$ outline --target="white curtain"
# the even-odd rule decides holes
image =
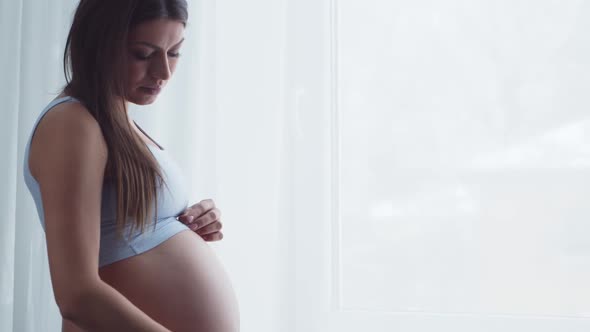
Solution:
[[[225,266],[238,294],[243,332],[255,332],[451,331],[455,332],[590,331],[590,275],[589,206],[590,132],[588,121],[590,74],[590,7],[586,1],[480,0],[475,1],[237,0],[190,0],[190,21],[176,74],[154,105],[132,108],[135,120],[176,159],[185,172],[193,202],[212,197],[223,213],[225,239],[211,244]],[[1,185],[0,199],[0,332],[59,331],[60,318],[51,289],[44,234],[22,177],[23,151],[33,122],[64,82],[62,64],[63,48],[76,0],[0,0],[0,110]]]

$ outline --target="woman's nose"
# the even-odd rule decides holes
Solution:
[[[158,58],[153,65],[152,72],[152,76],[160,80],[161,80],[165,81],[170,79],[171,74],[170,65],[168,59],[166,55],[158,57]]]

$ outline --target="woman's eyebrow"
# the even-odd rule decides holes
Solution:
[[[142,44],[155,49],[158,50],[162,50],[161,48],[153,44],[147,42],[141,41],[137,41],[132,43],[133,44]],[[175,45],[171,46],[174,47],[175,47],[181,44],[184,40],[184,37],[182,40]]]

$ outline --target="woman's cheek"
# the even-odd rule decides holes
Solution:
[[[136,62],[130,65],[128,73],[128,77],[129,77],[131,82],[137,82],[142,79],[143,74],[145,71],[145,65]]]

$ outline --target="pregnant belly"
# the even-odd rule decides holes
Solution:
[[[239,332],[239,314],[237,300],[230,281],[221,263],[214,252],[202,238],[189,229],[176,234],[156,247],[139,255],[105,266],[99,272],[101,279],[119,291],[145,313],[172,331]]]

